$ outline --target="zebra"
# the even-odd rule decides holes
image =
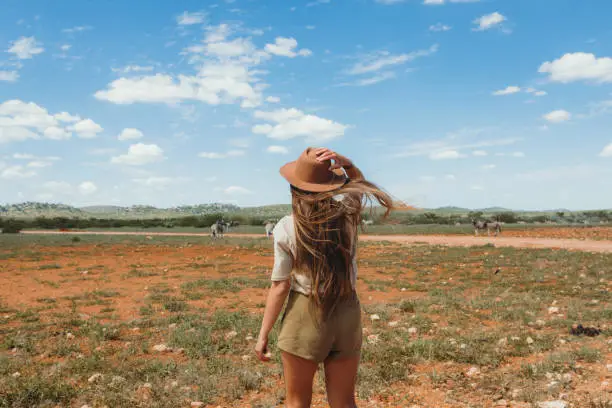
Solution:
[[[272,237],[273,235],[273,231],[276,225],[276,223],[274,222],[267,222],[265,225],[265,230],[266,236],[268,239]]]
[[[227,227],[227,223],[226,223],[222,220],[218,220],[213,224],[211,226],[211,234],[213,238],[223,238],[223,235]]]
[[[497,221],[481,221],[471,220],[474,227],[475,236],[478,236],[480,230],[487,230],[487,235],[490,236],[491,234],[491,230],[495,230],[495,236],[497,236],[501,233],[502,229],[501,227],[501,223]]]

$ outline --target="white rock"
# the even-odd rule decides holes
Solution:
[[[88,382],[90,383],[94,383],[102,379],[103,377],[104,376],[100,373],[96,373],[89,377]]]
[[[255,338],[251,335],[247,335],[245,338],[246,341],[251,341]]]
[[[378,314],[374,314],[370,316],[371,321],[378,321],[380,320],[380,316]]]
[[[612,373],[612,364],[607,364],[606,367],[607,371]]]
[[[191,402],[190,406],[193,408],[203,407],[204,405],[204,403],[199,401],[193,401],[195,402]]]
[[[467,349],[467,344],[463,343],[462,343],[459,347],[464,350]]]
[[[70,340],[75,338],[75,337],[72,333],[68,332],[66,335],[66,338]]]
[[[86,275],[90,272],[87,270],[85,270],[81,272],[82,275]]]
[[[165,344],[160,344],[153,346],[153,350],[157,352],[163,353],[166,352],[171,352],[172,350],[170,347]]]
[[[113,376],[111,380],[111,385],[118,385],[126,382],[126,380],[124,377],[118,376]]]
[[[520,337],[514,336],[513,336],[510,338],[511,340],[517,342],[515,341],[520,341]]]
[[[412,335],[416,335],[418,333],[418,329],[415,327],[411,327],[408,329],[408,333]]]
[[[14,372],[11,376],[14,378],[19,378],[21,375],[21,373],[19,372]]]
[[[86,405],[83,405],[79,408],[91,408],[89,405],[85,404]]]
[[[566,383],[570,383],[572,381],[573,377],[571,373],[566,373],[561,376],[562,381]]]
[[[388,323],[389,327],[397,327],[399,324],[399,322],[397,321],[392,321]]]
[[[401,288],[401,291],[404,292],[408,289],[405,288]]]
[[[544,320],[538,319],[540,320],[536,320],[535,324],[540,327],[542,327],[546,325],[546,322]]]
[[[150,383],[146,383],[141,387],[146,388],[152,389],[152,384]]]
[[[584,273],[582,273],[578,276],[583,279],[587,277],[586,276]]]
[[[224,336],[226,340],[229,340],[234,338],[239,334],[235,331],[230,331]]]
[[[480,370],[476,367],[472,367],[464,374],[469,377],[473,377],[478,375],[480,374]]]
[[[242,358],[242,360],[246,362],[247,361],[251,360],[252,356],[248,355],[243,355]]]
[[[506,400],[505,400],[502,399],[495,402],[494,406],[499,407],[506,407],[508,404]]]
[[[379,336],[375,334],[372,334],[367,337],[367,342],[370,344],[377,344],[379,341]]]
[[[169,329],[175,329],[177,328],[177,324],[175,323],[173,323],[169,325]]]
[[[534,342],[534,341],[531,337],[527,337],[526,340],[527,344],[533,344]]]
[[[550,314],[554,314],[559,313],[559,308],[554,306],[552,306],[548,308],[548,313]]]
[[[171,382],[171,386],[174,388],[178,387],[179,383],[179,382],[175,380]]]
[[[508,339],[505,337],[498,340],[497,345],[500,347],[505,347],[508,343]]]
[[[550,400],[552,401],[548,401],[538,402],[537,405],[538,408],[566,408],[568,407],[568,403],[564,401],[560,400]]]
[[[610,382],[606,380],[601,383],[601,386],[602,390],[607,391],[611,389],[612,389],[611,385],[610,387]]]

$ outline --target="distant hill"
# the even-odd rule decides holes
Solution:
[[[291,212],[291,205],[285,204],[251,207],[239,207],[233,204],[217,203],[178,206],[169,208],[158,208],[153,206],[139,205],[125,207],[121,206],[108,205],[88,206],[80,208],[58,203],[23,202],[18,204],[0,205],[0,216],[23,218],[45,217],[112,218],[172,218],[188,216],[196,216],[214,214],[227,214],[227,218],[235,216],[256,217],[277,219]],[[510,212],[520,213],[524,215],[536,215],[541,214],[554,215],[558,212],[563,212],[567,215],[575,213],[566,209],[539,211],[512,210],[501,207],[493,207],[476,210],[453,206],[447,206],[433,209],[422,208],[414,210],[414,214],[421,214],[425,212],[431,212],[441,215],[451,215],[464,216],[473,211],[481,211],[487,214]],[[373,212],[378,213],[380,209],[375,208]]]

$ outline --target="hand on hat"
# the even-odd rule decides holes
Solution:
[[[323,162],[332,159],[333,163],[329,170],[332,170],[342,168],[349,168],[353,166],[352,161],[346,157],[339,154],[327,148],[320,148],[315,150],[316,155],[319,162]]]

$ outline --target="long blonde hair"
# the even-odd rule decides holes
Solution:
[[[311,286],[310,300],[312,308],[319,320],[324,320],[331,315],[338,303],[354,295],[351,280],[353,265],[352,261],[356,248],[357,230],[361,223],[361,218],[364,208],[375,200],[386,210],[383,217],[387,217],[391,210],[395,208],[394,200],[373,183],[361,179],[350,181],[342,187],[334,191],[322,193],[310,193],[291,186],[293,216],[296,235],[296,269],[310,278]],[[340,195],[343,199],[336,199]]]

